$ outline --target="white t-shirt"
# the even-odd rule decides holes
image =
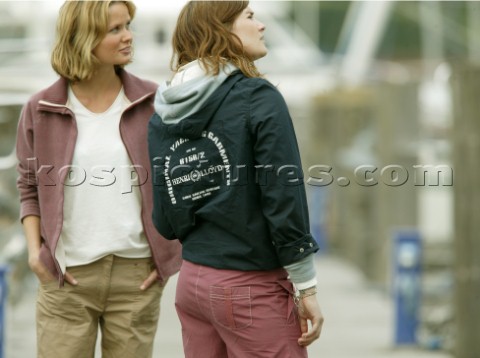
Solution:
[[[67,267],[88,264],[110,254],[128,258],[136,258],[151,257],[151,252],[143,230],[141,215],[141,195],[139,189],[135,184],[139,182],[127,151],[122,140],[119,127],[121,115],[130,102],[126,97],[122,88],[111,107],[102,113],[91,113],[75,96],[70,87],[67,106],[75,113],[78,134],[72,163],[64,184],[63,226],[59,242],[56,249],[56,256],[63,270]]]

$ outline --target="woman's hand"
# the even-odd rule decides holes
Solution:
[[[140,290],[147,290],[157,279],[158,274],[157,273],[156,269],[154,269],[150,274],[146,280],[144,281],[140,287]]]
[[[44,284],[52,281],[56,281],[56,279],[48,270],[43,264],[37,256],[29,257],[29,265],[31,269],[35,274],[41,283]],[[74,286],[78,284],[78,281],[67,271],[64,276],[66,282]]]
[[[34,273],[37,277],[41,284],[42,283],[46,283],[51,281],[55,281],[56,279],[48,270],[39,259],[38,255],[34,255],[30,257],[28,261],[30,268]]]
[[[298,307],[299,316],[302,335],[298,340],[298,344],[302,346],[307,346],[320,337],[322,327],[324,320],[323,316],[316,298],[316,294],[301,298],[299,298]],[[310,331],[309,329],[309,320],[311,324]]]
[[[75,286],[76,284],[77,286],[78,282],[68,271],[66,271],[64,277],[65,281],[66,281],[70,284]]]

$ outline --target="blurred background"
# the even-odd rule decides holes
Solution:
[[[261,72],[283,93],[291,111],[302,155],[304,176],[307,183],[312,231],[321,248],[317,258],[319,273],[319,299],[326,316],[324,334],[311,350],[312,357],[440,357],[479,358],[480,353],[480,190],[475,178],[480,150],[479,92],[480,82],[480,1],[253,1],[251,6],[259,20],[266,24],[265,37],[270,54],[257,62]],[[36,281],[28,269],[25,243],[18,217],[14,144],[19,114],[22,106],[32,94],[47,86],[57,78],[49,63],[57,13],[62,1],[0,1],[0,261],[1,265],[0,357],[34,357],[35,335],[34,326]],[[134,74],[158,82],[169,79],[170,39],[179,10],[185,1],[139,1],[132,27],[135,35],[135,61],[127,68]],[[158,356],[181,357],[180,330],[169,302],[173,302],[174,287],[170,287],[162,304],[166,309],[159,328]]]

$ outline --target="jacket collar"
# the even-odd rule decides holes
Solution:
[[[142,80],[135,76],[120,68],[117,71],[122,83],[126,97],[133,103],[140,99],[155,95],[157,85],[152,82]],[[63,77],[61,77],[44,91],[43,102],[47,102],[59,106],[66,106],[68,98],[68,90],[69,80]]]

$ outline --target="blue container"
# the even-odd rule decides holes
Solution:
[[[7,302],[7,280],[8,266],[4,265],[0,265],[0,358],[4,358],[5,354],[5,347],[4,342],[5,334],[5,309]]]
[[[422,248],[420,235],[417,230],[395,230],[393,237],[393,289],[395,309],[395,345],[412,345],[417,344],[416,334],[419,320],[419,311],[421,300],[421,276]]]

